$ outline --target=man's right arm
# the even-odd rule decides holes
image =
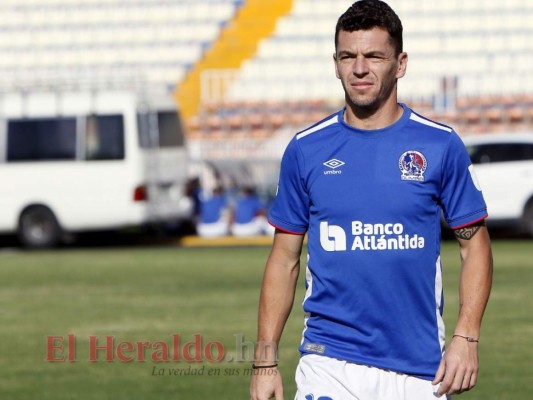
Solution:
[[[277,349],[284,327],[293,305],[295,290],[299,274],[300,258],[304,235],[291,234],[276,230],[271,252],[267,261],[262,286],[259,305],[258,336],[254,364],[259,367],[277,364]],[[273,367],[276,373],[267,373],[263,368],[255,369],[250,386],[250,399],[255,400],[269,399],[273,396],[278,400],[283,399],[283,392],[281,376],[277,368]]]

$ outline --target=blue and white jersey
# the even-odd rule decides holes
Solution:
[[[227,198],[223,195],[214,195],[210,197],[202,200],[200,204],[200,212],[201,216],[200,221],[206,224],[216,223],[220,221],[224,210],[228,205]]]
[[[235,207],[235,222],[239,224],[246,224],[252,222],[256,217],[260,215],[264,215],[263,209],[263,205],[259,197],[254,194],[242,196],[238,198]]]
[[[402,104],[404,113],[396,123],[383,129],[368,131],[353,128],[343,121],[343,110],[297,134],[289,144],[282,159],[278,193],[269,215],[269,222],[281,230],[298,234],[308,233],[308,262],[306,274],[307,291],[304,300],[305,324],[300,353],[305,354],[319,354],[351,362],[392,370],[430,380],[434,377],[440,361],[445,341],[442,313],[442,294],[440,254],[440,226],[441,210],[452,229],[469,225],[487,217],[486,206],[472,170],[470,160],[462,141],[452,129],[424,118]]]

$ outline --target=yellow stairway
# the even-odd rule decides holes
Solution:
[[[201,76],[203,71],[211,69],[235,69],[240,67],[242,62],[252,57],[255,53],[260,40],[267,37],[273,33],[277,19],[291,11],[293,0],[246,0],[241,7],[232,21],[223,29],[219,38],[187,75],[177,88],[175,95],[181,114],[186,118],[196,115],[200,104],[201,86]]]

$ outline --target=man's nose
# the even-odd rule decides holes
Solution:
[[[353,69],[353,73],[358,76],[362,76],[367,74],[368,72],[368,62],[365,57],[356,57],[354,61]]]

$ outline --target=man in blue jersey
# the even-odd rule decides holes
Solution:
[[[217,237],[224,236],[229,234],[229,208],[227,198],[222,187],[218,186],[213,189],[212,195],[202,194],[200,204],[200,219],[196,227],[198,235],[202,237]]]
[[[231,229],[233,236],[252,236],[264,234],[267,223],[265,216],[264,207],[261,200],[253,187],[244,187],[241,192],[241,194],[237,199],[234,209]]]
[[[482,317],[489,295],[492,277],[492,259],[490,241],[484,221],[487,215],[486,206],[464,146],[453,129],[424,118],[397,101],[397,80],[406,73],[407,55],[402,48],[402,25],[396,14],[386,3],[375,0],[363,0],[355,3],[339,18],[336,29],[334,63],[345,94],[345,108],[296,135],[288,146],[282,159],[278,193],[269,215],[269,222],[276,227],[274,242],[266,265],[259,306],[258,339],[250,391],[252,400],[283,399],[282,381],[277,369],[276,349],[293,303],[304,234],[308,233],[304,330],[300,350],[302,356],[296,371],[297,399],[374,400],[432,400],[467,391],[476,385],[478,367],[477,348]],[[445,350],[440,253],[440,222],[441,210],[458,240],[462,265],[460,283],[460,311],[453,335]]]

